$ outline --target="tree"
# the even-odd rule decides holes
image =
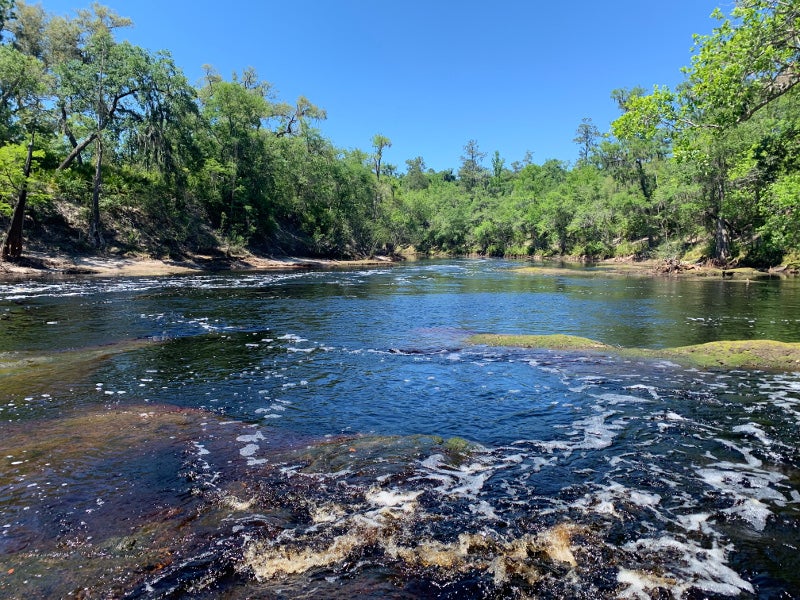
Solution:
[[[728,195],[732,185],[729,171],[732,165],[730,151],[736,137],[731,134],[771,103],[789,93],[800,81],[799,57],[800,13],[794,1],[778,0],[739,0],[728,19],[718,10],[713,13],[720,22],[711,35],[696,37],[691,66],[685,69],[686,81],[676,93],[668,89],[655,87],[653,94],[636,96],[627,100],[628,111],[613,124],[617,138],[635,137],[652,138],[663,128],[674,141],[674,152],[677,160],[705,166],[697,172],[706,200],[705,213],[709,218],[714,240],[714,259],[724,263],[731,258],[732,213]]]
[[[703,128],[699,135],[684,135],[682,142],[688,155],[699,146],[691,140],[697,139],[713,152],[706,152],[713,164],[714,175],[707,180],[715,227],[715,257],[723,263],[730,258],[730,219],[725,210],[730,183],[728,176],[730,161],[725,149],[729,142],[729,133],[751,119],[764,108],[790,92],[800,81],[798,62],[800,58],[800,12],[795,1],[775,0],[740,0],[727,20],[719,9],[713,14],[721,23],[710,36],[697,36],[691,68],[686,69],[687,81],[681,96],[682,105],[681,120],[688,128]]]
[[[419,156],[412,159],[406,160],[407,169],[403,181],[404,186],[411,190],[418,190],[425,189],[431,184],[425,173],[426,168],[423,158]]]
[[[0,49],[0,114],[4,115],[5,134],[9,135],[16,130],[17,137],[28,136],[25,158],[21,168],[21,177],[15,184],[17,197],[10,226],[5,238],[0,256],[4,260],[16,259],[21,256],[23,244],[23,226],[29,189],[29,180],[32,172],[37,130],[41,128],[46,119],[43,104],[47,86],[47,80],[43,64],[35,57],[27,56],[8,46],[2,45]]]
[[[312,120],[324,120],[328,117],[326,111],[310,102],[305,96],[299,96],[294,106],[284,103],[277,104],[274,108],[274,115],[280,117],[280,125],[276,133],[279,137],[304,134],[308,127],[308,122]]]
[[[10,19],[13,16],[14,0],[0,0],[0,40],[2,40],[2,34],[6,27],[6,24]]]
[[[713,14],[720,22],[711,35],[695,37],[695,53],[690,67],[685,70],[688,77],[683,96],[686,122],[692,122],[691,117],[700,117],[707,126],[723,128],[745,122],[768,104],[787,93],[800,82],[800,69],[797,64],[800,57],[800,9],[795,0],[739,0],[728,19],[717,9]]]
[[[204,155],[203,166],[195,176],[195,189],[205,204],[214,226],[221,228],[231,241],[246,242],[257,232],[266,233],[275,226],[277,216],[292,213],[291,205],[306,194],[307,187],[306,176],[314,178],[321,172],[316,165],[310,165],[309,155],[314,154],[329,158],[329,146],[310,125],[311,120],[325,118],[325,112],[301,95],[294,106],[281,102],[273,102],[272,85],[259,79],[255,70],[247,67],[240,76],[234,72],[231,81],[225,81],[210,66],[206,66],[205,84],[199,92],[203,126],[200,137]],[[294,216],[292,227],[301,225]]]
[[[80,57],[66,61],[55,68],[57,103],[64,116],[63,132],[72,144],[72,149],[59,165],[58,170],[64,170],[80,160],[82,153],[93,147],[94,168],[89,237],[95,247],[100,248],[105,244],[100,221],[100,201],[104,156],[108,150],[114,151],[116,141],[124,138],[131,133],[129,127],[133,123],[147,120],[148,109],[165,99],[170,89],[169,83],[177,71],[167,53],[153,54],[127,42],[117,43],[113,37],[114,30],[131,25],[131,20],[119,16],[108,8],[95,4],[91,11],[79,11],[77,21],[81,34],[76,51]]]
[[[579,163],[584,164],[588,163],[590,155],[596,146],[596,141],[600,134],[599,130],[593,123],[591,118],[583,118],[581,123],[576,130],[576,136],[573,140],[579,147]]]
[[[654,243],[658,228],[656,224],[663,221],[660,211],[662,206],[654,197],[657,186],[659,170],[662,168],[670,150],[670,141],[667,127],[625,129],[619,125],[645,94],[644,89],[636,87],[631,89],[622,88],[613,90],[611,96],[622,112],[622,116],[614,125],[614,129],[618,134],[617,140],[607,137],[595,148],[595,163],[627,190],[617,197],[622,203],[619,208],[626,213],[625,221],[630,225],[624,228],[626,237],[642,238],[647,236],[649,246]]]
[[[12,168],[18,172],[21,170],[21,177],[18,182],[10,173],[9,178],[16,189],[17,197],[12,216],[11,223],[6,235],[0,254],[0,260],[15,260],[21,257],[23,245],[23,226],[33,165],[36,128],[32,128],[29,141],[26,150],[20,155],[25,157],[22,168],[12,163]],[[15,146],[10,145],[0,148],[0,152],[6,153],[14,151]],[[44,154],[40,151],[37,158],[41,158]],[[6,163],[3,159],[0,163]]]
[[[496,150],[493,155],[492,160],[492,171],[494,179],[499,179],[504,171],[505,163],[505,159],[501,158],[499,151]]]
[[[486,158],[486,153],[480,151],[477,141],[471,138],[463,148],[465,153],[461,156],[462,164],[459,170],[459,177],[468,192],[472,192],[477,188],[482,187],[487,178],[486,170],[481,163]]]
[[[391,147],[392,143],[389,138],[380,134],[375,134],[372,139],[373,153],[372,157],[373,169],[377,180],[380,180],[383,151],[387,148]]]

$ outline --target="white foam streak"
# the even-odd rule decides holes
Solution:
[[[681,568],[673,565],[673,572],[658,576],[646,572],[621,569],[618,574],[618,581],[628,586],[619,596],[625,598],[651,598],[646,590],[653,590],[657,587],[668,587],[675,598],[680,598],[693,587],[707,592],[731,596],[737,596],[744,592],[754,593],[754,587],[726,565],[726,550],[716,545],[711,548],[703,548],[690,541],[683,542],[666,536],[660,538],[641,539],[624,545],[624,549],[641,554],[662,554],[673,555],[677,553],[683,557]]]
[[[429,457],[420,463],[424,470],[419,478],[436,480],[443,483],[434,490],[444,495],[452,496],[475,497],[481,490],[493,471],[492,466],[478,462],[474,462],[454,467],[446,462],[444,455],[436,454]]]
[[[758,531],[764,530],[768,517],[772,514],[765,502],[771,501],[780,506],[786,505],[787,498],[772,486],[786,479],[784,475],[759,469],[749,464],[741,464],[721,462],[696,470],[697,474],[705,483],[729,496],[733,505],[721,512],[743,519]]]

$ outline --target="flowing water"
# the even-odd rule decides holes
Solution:
[[[690,369],[665,361],[624,359],[608,354],[469,346],[470,333],[567,333],[617,345],[658,348],[726,339],[800,340],[800,287],[796,280],[732,281],[593,276],[578,267],[537,274],[515,272],[519,262],[479,261],[423,262],[362,270],[111,279],[90,278],[0,284],[0,598],[800,598],[800,373]]]

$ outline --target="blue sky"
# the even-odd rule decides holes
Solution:
[[[729,13],[734,0],[458,0],[407,0],[395,2],[356,0],[257,1],[108,0],[101,3],[134,20],[134,27],[120,32],[120,37],[151,50],[168,49],[193,84],[200,80],[203,64],[211,64],[225,77],[250,65],[275,86],[280,100],[291,101],[301,94],[328,111],[328,119],[318,126],[337,147],[370,149],[372,136],[378,132],[392,139],[393,146],[385,152],[385,160],[405,171],[405,160],[421,155],[427,166],[438,170],[459,167],[464,144],[474,138],[488,159],[496,149],[509,165],[531,151],[536,164],[552,158],[573,162],[578,156],[574,133],[582,118],[589,116],[602,132],[619,113],[609,95],[614,88],[678,84],[683,77],[679,69],[690,62],[693,33],[709,34],[716,23],[709,15],[716,6]],[[90,4],[69,0],[42,0],[42,5],[50,13],[69,14]]]

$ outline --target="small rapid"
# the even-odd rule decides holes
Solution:
[[[689,369],[666,361],[630,359],[596,353],[469,346],[465,339],[475,331],[569,332],[603,338],[559,319],[592,303],[576,321],[622,337],[631,333],[627,314],[649,315],[657,326],[644,337],[673,343],[657,329],[676,317],[688,343],[708,334],[708,320],[694,330],[695,314],[676,311],[692,288],[626,279],[588,281],[567,275],[524,280],[506,263],[458,261],[373,270],[26,284],[0,293],[0,325],[15,322],[16,334],[4,329],[0,385],[0,573],[0,593],[8,598],[70,596],[142,598],[353,598],[800,598],[800,451],[800,374]],[[791,312],[764,305],[761,317],[746,307],[757,333],[791,321]],[[613,323],[607,320],[623,298],[629,305]]]

